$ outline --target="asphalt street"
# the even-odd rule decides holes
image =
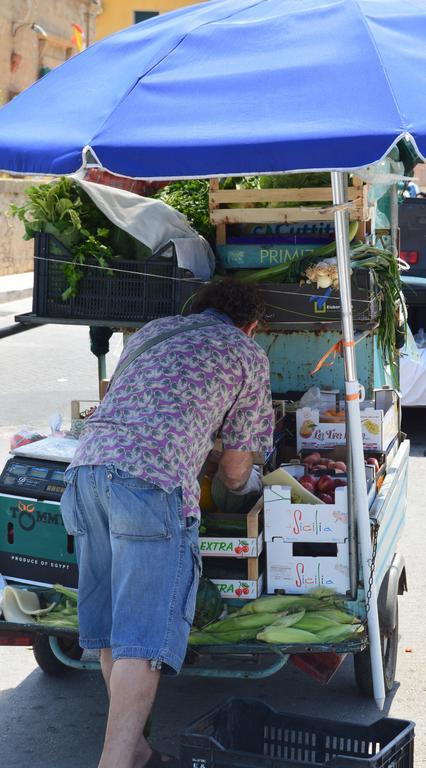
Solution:
[[[96,768],[105,725],[107,700],[99,672],[71,672],[60,678],[49,677],[38,668],[30,648],[0,647],[0,765],[12,768]],[[57,410],[69,424],[71,399],[96,399],[97,363],[89,348],[87,328],[50,325],[0,340],[0,459],[5,460],[10,436],[23,424],[48,431],[50,415]],[[231,697],[256,697],[285,712],[305,716],[323,717],[357,723],[371,723],[381,717],[373,702],[362,697],[356,689],[351,656],[344,663],[326,687],[289,664],[275,676],[257,681],[180,677],[163,679],[153,715],[152,741],[156,747],[177,754],[181,730],[202,714]],[[410,468],[407,523],[398,548],[406,559],[409,592],[400,599],[400,633],[398,662],[395,688],[387,699],[383,716],[416,721],[415,767],[426,765],[426,644],[424,611],[426,587],[425,557],[426,527],[426,415],[424,411],[411,411],[404,414],[404,426],[413,441]],[[11,323],[15,313],[29,310],[28,300],[0,306],[0,327]],[[117,334],[112,340],[108,362],[109,372],[113,369],[121,348],[121,337]]]

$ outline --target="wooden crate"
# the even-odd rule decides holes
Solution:
[[[250,224],[290,223],[304,221],[332,221],[334,217],[332,206],[332,191],[330,187],[281,189],[242,189],[220,190],[218,179],[211,179],[209,196],[210,218],[211,222],[216,225],[216,245],[226,245],[226,225],[239,223]],[[357,177],[353,177],[353,187],[348,187],[347,194],[348,200],[354,204],[349,213],[350,219],[359,222],[359,236],[364,238],[366,231],[366,223],[371,217],[371,210],[368,204],[368,186]],[[258,203],[283,203],[301,203],[295,207],[269,207],[259,208],[253,207]],[[307,206],[306,203],[323,202],[324,206]],[[235,208],[228,207],[237,204],[241,207]]]
[[[99,400],[86,400],[82,401],[78,400],[71,400],[71,433],[74,437],[78,437],[84,424],[86,419],[99,404]]]

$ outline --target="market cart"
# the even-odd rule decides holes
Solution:
[[[323,206],[334,223],[340,296],[341,323],[328,325],[330,347],[319,332],[320,318],[308,329],[287,329],[302,334],[306,350],[319,338],[327,349],[342,349],[344,364],[341,380],[348,432],[350,555],[348,602],[368,624],[368,654],[361,642],[356,649],[358,682],[373,691],[380,708],[393,679],[397,633],[397,596],[405,586],[405,566],[395,547],[404,520],[406,479],[409,445],[397,426],[393,453],[386,454],[386,477],[370,507],[366,482],[360,412],[361,385],[371,397],[373,388],[390,385],[380,377],[382,368],[371,314],[358,337],[351,299],[348,217],[363,208],[366,200],[348,200],[347,172],[368,173],[367,165],[383,159],[405,135],[425,154],[425,113],[417,94],[423,92],[425,68],[421,66],[426,17],[421,0],[401,9],[398,0],[344,2],[329,0],[324,7],[296,2],[224,0],[201,5],[155,20],[114,37],[112,56],[108,40],[92,47],[43,80],[1,112],[0,166],[15,172],[71,173],[86,164],[106,167],[114,173],[157,180],[279,174],[283,171],[331,172],[331,200],[316,189],[314,200],[329,204],[311,207],[310,214],[324,221]],[[307,387],[300,373],[300,355],[294,355],[284,369],[284,347],[291,335],[270,332],[262,342],[270,353],[273,389],[283,396],[283,373],[299,373],[297,392]],[[56,103],[49,106],[50,94],[68,90],[71,84],[82,96],[78,119],[66,104],[59,120]],[[225,197],[217,206],[212,199],[212,219],[220,228],[236,214],[227,212],[221,221]],[[281,666],[289,652],[302,649],[282,646],[272,649]],[[328,296],[320,295],[312,302],[317,313],[327,312]],[[255,222],[259,213],[248,198],[244,222]],[[396,248],[396,219],[391,224],[391,248]],[[280,214],[284,222],[297,220],[289,209]],[[230,655],[241,656],[242,645],[226,649]],[[273,207],[265,221],[276,222],[278,209]],[[258,644],[246,648],[248,656],[260,652]],[[216,657],[216,648],[205,648],[205,655]],[[359,234],[375,237],[375,227]],[[288,201],[280,190],[274,201]],[[150,117],[141,126],[141,109]],[[298,190],[302,207],[307,198]],[[203,61],[203,67],[193,67],[193,61]],[[135,44],[144,55],[134,56]],[[92,88],[86,89],[88,70]],[[291,54],[277,57],[276,50]]]
[[[377,340],[379,295],[375,286],[357,289],[354,305],[361,308],[355,321],[360,382],[369,395],[381,396],[394,411],[393,428],[374,453],[381,458],[381,474],[370,488],[368,503],[370,531],[373,550],[368,565],[368,581],[365,587],[357,532],[355,490],[350,484],[348,534],[346,542],[350,564],[345,585],[340,590],[345,596],[347,607],[366,624],[374,578],[378,596],[380,638],[386,693],[393,688],[397,655],[398,625],[397,597],[406,589],[405,562],[396,551],[398,537],[404,523],[409,442],[401,433],[399,405],[390,388]],[[63,472],[75,446],[65,439],[62,457],[53,451],[62,449],[61,440],[46,447],[46,440],[16,449],[0,475],[0,501],[5,521],[20,521],[11,539],[9,530],[4,529],[0,557],[1,569],[9,581],[37,591],[43,599],[47,584],[57,581],[71,587],[78,585],[73,543],[58,524],[60,496],[63,488]],[[342,363],[337,359],[332,367],[323,366],[312,376],[313,363],[327,355],[341,340],[340,307],[344,300],[341,292],[333,292],[331,309],[325,292],[310,286],[300,287],[261,284],[267,311],[282,313],[285,300],[289,317],[276,315],[268,323],[268,332],[259,335],[258,340],[268,353],[271,369],[271,387],[278,404],[288,402],[289,394],[308,390],[313,380],[327,391],[331,385],[340,389],[343,383]],[[348,653],[353,653],[357,683],[363,692],[372,695],[373,687],[367,632],[358,638],[340,643],[272,645],[254,641],[229,645],[211,645],[190,649],[183,673],[187,675],[258,678],[274,674],[291,659],[321,679],[327,679]],[[31,624],[9,622],[0,624],[3,642],[32,644],[39,666],[50,674],[60,673],[67,667],[77,669],[98,668],[98,662],[82,660],[77,631]],[[259,596],[266,587],[261,559],[267,546],[258,523],[263,507],[257,509],[245,534],[258,542],[258,550],[232,562],[248,565],[247,591],[250,598]],[[231,219],[230,224],[243,224],[253,209],[245,207],[245,192],[223,193],[224,200],[238,200],[241,209],[224,209],[218,182],[211,182],[211,218]],[[280,223],[291,209],[293,221],[304,225],[316,215],[321,216],[323,225],[332,223],[332,190],[321,190],[323,208],[273,208],[273,215]],[[51,317],[37,315],[39,291],[34,300],[36,311],[16,319],[23,323],[75,322],[74,318]],[[224,578],[223,573],[213,581],[220,584],[223,596],[238,602],[238,580]],[[276,465],[309,447],[309,440],[280,454],[282,442],[278,439],[274,457],[268,457]],[[226,245],[226,226],[219,224],[217,231],[218,247],[228,259],[231,248]],[[316,198],[318,189],[285,191],[284,197]],[[363,231],[368,224],[371,211],[354,207],[359,228]],[[310,298],[323,303],[320,316],[308,313]],[[269,208],[255,211],[258,226],[271,217]],[[138,277],[145,280],[144,296],[150,284],[155,296],[157,276]],[[193,292],[200,283],[182,276],[186,292]],[[366,197],[361,184],[353,197],[356,207]],[[220,565],[220,559],[206,555],[204,562],[208,573],[208,565]],[[231,534],[224,531],[216,536],[216,545],[229,540]],[[85,320],[79,317],[78,322],[107,324],[106,318]],[[200,539],[211,552],[212,535]],[[44,557],[43,565],[35,566],[32,559]],[[178,296],[182,309],[187,300],[179,291]],[[123,320],[122,325],[136,326],[135,320]],[[36,253],[41,253],[39,236],[36,240]],[[262,200],[272,191],[261,190]],[[325,562],[316,552],[315,563]],[[319,577],[312,585],[326,583]],[[32,532],[34,543],[32,548],[29,543]],[[322,664],[319,654],[327,654]],[[45,252],[47,235],[42,241]],[[57,579],[53,575],[60,564]],[[346,457],[346,445],[341,448]]]

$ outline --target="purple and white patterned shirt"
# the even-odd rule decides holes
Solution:
[[[170,494],[178,486],[182,487],[184,515],[199,516],[199,487],[197,478],[220,428],[224,449],[269,452],[272,446],[273,424],[268,358],[262,348],[233,324],[227,316],[211,309],[197,315],[167,317],[152,321],[134,334],[123,351],[120,363],[145,341],[169,330],[211,320],[214,325],[181,333],[163,341],[138,356],[117,378],[95,412],[86,422],[71,466],[112,464],[125,471],[155,484]]]

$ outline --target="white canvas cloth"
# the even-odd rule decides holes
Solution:
[[[160,200],[144,197],[121,189],[86,181],[76,174],[72,176],[110,221],[150,248],[154,253],[172,241],[175,247],[178,266],[191,271],[195,277],[206,281],[212,278],[215,267],[215,259],[213,251],[207,241],[190,226],[186,217]]]
[[[402,399],[402,406],[410,407],[419,406],[426,407],[426,347],[417,347],[410,330],[408,328],[407,342],[401,355],[400,364],[400,383]]]

